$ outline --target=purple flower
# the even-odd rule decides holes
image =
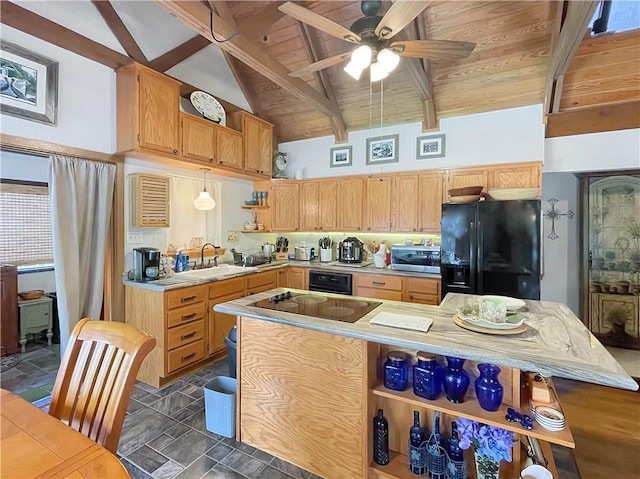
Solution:
[[[459,418],[456,422],[460,436],[460,441],[459,445],[463,450],[473,446],[478,454],[490,457],[494,461],[499,462],[504,459],[511,462],[511,449],[515,441],[515,437],[514,433],[498,427],[484,424],[471,420],[463,418]]]

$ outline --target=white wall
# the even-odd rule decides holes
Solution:
[[[640,169],[640,129],[624,130],[545,139],[545,159],[542,173],[561,172],[588,172],[623,169]]]
[[[10,152],[0,151],[0,178],[27,181],[43,182],[48,183],[48,158],[14,153]],[[24,291],[36,289],[42,289],[46,292],[52,292],[56,291],[54,271],[47,271],[43,272],[31,272],[19,273],[18,278],[18,291]]]
[[[558,237],[555,241],[547,237],[551,234],[552,221],[543,217],[543,247],[544,275],[541,285],[541,300],[560,302],[568,305],[577,316],[580,312],[579,282],[579,273],[581,252],[579,243],[580,239],[579,180],[573,173],[543,173],[542,212],[550,211],[551,206],[548,201],[553,198],[557,199],[556,208],[560,213],[565,213],[571,210],[575,215],[572,220],[563,215],[555,221],[555,231]]]
[[[347,145],[353,146],[352,167],[330,168],[330,149],[335,146],[333,136],[296,141],[278,144],[279,150],[288,153],[287,173],[290,178],[296,169],[303,169],[304,178],[311,178],[437,168],[534,161],[541,161],[544,157],[544,133],[541,104],[525,107],[444,119],[440,120],[440,130],[436,132],[422,133],[421,122],[350,132]],[[365,158],[366,138],[399,133],[399,162],[371,167],[367,166]],[[446,157],[424,160],[416,160],[416,139],[420,136],[442,133],[446,134]]]
[[[26,34],[8,26],[2,24],[2,39],[21,46],[41,55],[59,61],[58,104],[57,125],[53,126],[39,123],[4,114],[1,115],[2,133],[17,136],[102,152],[111,153],[115,151],[115,74],[112,69]]]
[[[126,228],[125,245],[125,271],[133,267],[132,249],[137,247],[146,246],[158,248],[163,252],[167,250],[168,242],[167,228],[135,228],[129,226],[129,182],[128,175],[134,173],[146,173],[158,175],[174,175],[192,178],[198,181],[203,181],[203,176],[200,172],[188,169],[177,168],[132,158],[126,158],[125,163],[125,224]],[[240,251],[253,246],[253,241],[249,235],[240,234],[240,241],[236,243],[227,243],[226,234],[228,230],[242,230],[242,223],[250,218],[249,214],[240,208],[244,200],[250,199],[253,188],[253,182],[245,180],[230,178],[217,175],[207,175],[207,182],[214,181],[218,183],[220,188],[215,208],[221,212],[221,226],[218,235],[220,245],[229,249],[235,247]],[[143,243],[139,244],[128,243],[128,234],[143,234]],[[225,259],[233,260],[231,253],[227,252]],[[198,213],[194,208],[194,222]],[[195,198],[189,198],[190,202]],[[210,237],[205,241],[211,241]]]

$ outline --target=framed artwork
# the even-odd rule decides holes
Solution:
[[[352,146],[341,146],[337,147],[331,148],[330,153],[330,167],[339,167],[352,166]]]
[[[20,46],[4,41],[0,41],[0,111],[6,114],[56,126],[57,112],[58,78],[58,62],[52,60],[32,52]]]
[[[417,145],[416,158],[418,159],[439,158],[445,156],[445,137],[444,133],[439,135],[434,135],[418,137],[417,140]]]
[[[392,135],[369,138],[366,141],[366,165],[372,165],[388,163],[394,163],[399,161],[399,136],[397,133],[396,135]]]

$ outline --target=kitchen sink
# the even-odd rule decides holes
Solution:
[[[257,268],[253,267],[246,267],[224,264],[214,267],[197,270],[191,270],[174,274],[177,277],[187,279],[205,279],[216,278],[235,275],[240,273],[257,271]]]

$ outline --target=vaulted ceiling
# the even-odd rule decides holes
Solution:
[[[403,39],[455,40],[477,44],[468,58],[452,61],[402,58],[400,66],[384,81],[370,84],[366,74],[357,82],[343,71],[343,63],[295,79],[288,73],[327,57],[352,52],[354,45],[291,18],[280,11],[281,1],[151,1],[12,2],[2,1],[2,22],[115,68],[133,59],[184,81],[183,95],[200,88],[221,98],[227,111],[245,108],[274,123],[279,142],[334,134],[337,142],[346,141],[346,132],[376,126],[421,121],[425,130],[437,128],[439,118],[545,103],[545,113],[581,112],[604,105],[626,105],[633,124],[638,122],[634,111],[640,99],[640,33],[636,31],[596,38],[584,37],[597,2],[515,1],[445,1],[405,2],[406,7],[418,2],[426,6],[421,14],[402,31]],[[363,16],[358,1],[302,1],[296,3],[344,27]],[[240,34],[226,43],[212,42],[212,30],[218,39]],[[382,13],[390,8],[393,2],[383,1]]]

